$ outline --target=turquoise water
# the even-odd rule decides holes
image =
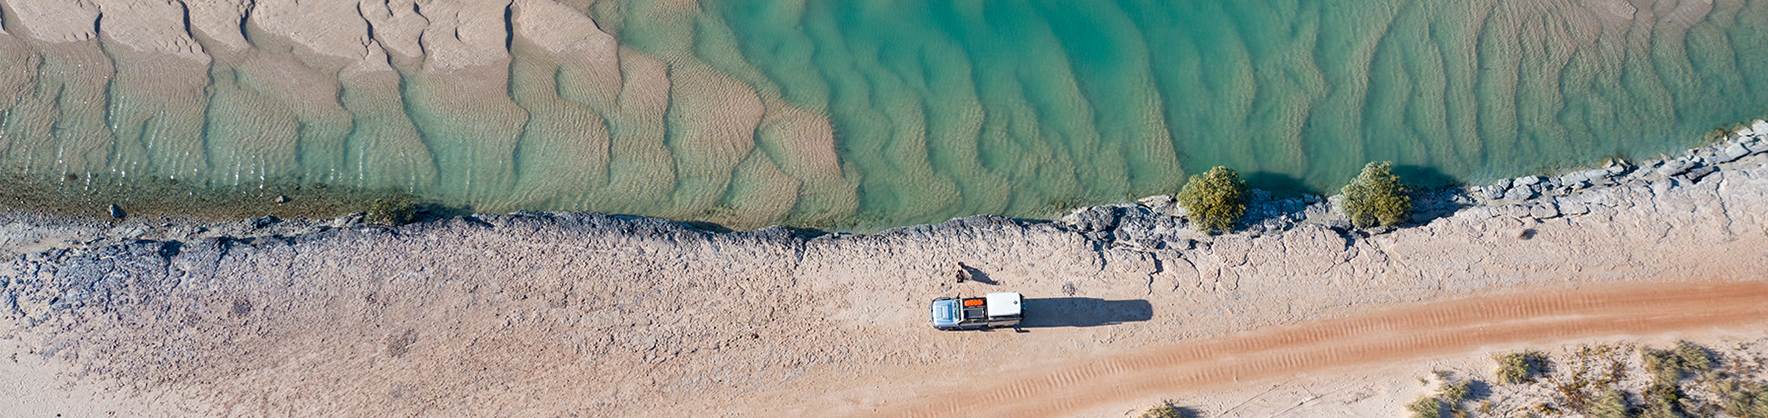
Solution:
[[[480,211],[591,210],[717,222],[744,228],[773,224],[867,230],[980,214],[1049,217],[1076,205],[1118,202],[1177,189],[1188,175],[1219,165],[1236,169],[1256,187],[1289,192],[1332,192],[1369,160],[1392,160],[1414,184],[1475,182],[1592,164],[1609,157],[1649,157],[1690,147],[1711,130],[1768,114],[1768,1],[1359,1],[823,1],[737,0],[701,3],[625,0],[562,8],[618,41],[618,57],[548,49],[518,34],[500,62],[466,72],[439,72],[421,59],[387,58],[394,71],[356,75],[343,63],[317,58],[254,26],[251,52],[220,54],[200,67],[127,54],[106,38],[51,47],[0,37],[0,58],[16,63],[0,73],[0,163],[13,172],[57,178],[170,178],[205,187],[253,189],[273,182],[403,191]],[[517,17],[483,24],[523,26]]]

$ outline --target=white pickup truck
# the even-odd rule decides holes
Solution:
[[[1023,319],[1023,295],[1016,292],[994,292],[979,298],[949,297],[936,299],[931,302],[931,320],[933,328],[941,330],[970,330],[1009,327],[1017,326]]]

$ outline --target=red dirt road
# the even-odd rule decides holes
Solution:
[[[1218,338],[1156,348],[1069,365],[1053,372],[1031,373],[1010,379],[1011,383],[937,397],[923,403],[887,406],[874,415],[887,417],[983,416],[1060,416],[1099,405],[1194,390],[1241,381],[1277,377],[1318,370],[1374,364],[1469,351],[1482,346],[1547,342],[1607,336],[1754,328],[1768,323],[1768,282],[1735,282],[1727,283],[1670,283],[1521,295],[1501,295],[1408,306],[1345,318],[1259,330]]]

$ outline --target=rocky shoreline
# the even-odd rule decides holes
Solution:
[[[717,234],[663,219],[584,213],[533,213],[451,216],[399,227],[368,226],[355,217],[319,220],[258,218],[221,223],[132,217],[116,222],[14,213],[0,216],[0,345],[17,361],[0,365],[14,380],[0,386],[0,398],[42,402],[3,406],[28,414],[60,414],[68,394],[36,387],[125,388],[122,407],[149,415],[385,412],[389,414],[510,415],[513,411],[601,416],[850,414],[931,388],[917,383],[959,368],[1026,367],[1266,327],[1341,317],[1408,303],[1623,283],[1757,280],[1768,265],[1768,164],[1760,122],[1724,142],[1665,160],[1507,183],[1506,187],[1420,190],[1412,224],[1375,234],[1347,228],[1328,197],[1278,198],[1259,193],[1238,233],[1210,236],[1192,231],[1166,199],[1086,208],[1054,223],[985,216],[860,235],[780,228]],[[1028,319],[1029,332],[956,336],[927,330],[925,300],[934,296],[999,290],[1024,291],[1046,316]],[[974,268],[976,281],[953,282],[956,263]],[[1002,366],[1000,359],[1036,359]]]
[[[1420,225],[1469,209],[1492,215],[1538,220],[1589,214],[1592,207],[1607,198],[1600,193],[1609,188],[1632,186],[1648,187],[1659,191],[1695,183],[1721,170],[1737,170],[1761,166],[1763,162],[1753,158],[1768,151],[1768,121],[1754,120],[1748,125],[1727,133],[1716,143],[1688,150],[1683,155],[1633,163],[1621,160],[1608,160],[1602,167],[1576,170],[1557,175],[1533,175],[1502,179],[1488,185],[1452,186],[1414,191],[1410,226]],[[1212,236],[1187,227],[1183,210],[1170,194],[1141,198],[1137,203],[1106,205],[1077,209],[1059,220],[1069,228],[1101,243],[1145,250],[1190,249],[1199,241],[1210,241]],[[1302,225],[1321,225],[1346,234],[1384,233],[1391,229],[1381,228],[1357,232],[1339,208],[1340,195],[1280,198],[1261,190],[1252,190],[1247,214],[1230,235],[1256,236],[1287,231]]]
[[[1750,158],[1768,152],[1768,121],[1754,120],[1749,125],[1725,133],[1718,142],[1686,151],[1681,155],[1634,163],[1610,159],[1600,167],[1574,170],[1557,175],[1533,175],[1502,179],[1487,185],[1453,186],[1415,190],[1410,225],[1420,225],[1471,208],[1511,217],[1541,219],[1588,214],[1597,192],[1611,187],[1644,186],[1660,189],[1695,183],[1720,170],[1752,167],[1763,164]],[[330,219],[259,217],[223,222],[160,216],[122,221],[26,212],[0,213],[0,260],[56,248],[94,248],[137,240],[186,242],[205,239],[281,237],[365,226],[362,212]],[[1170,194],[1140,198],[1137,203],[1100,205],[1076,209],[1055,222],[1105,246],[1153,250],[1190,248],[1213,237],[1188,227],[1184,213]],[[1388,227],[1357,232],[1338,208],[1339,195],[1280,197],[1264,190],[1252,190],[1247,214],[1228,235],[1258,236],[1290,230],[1302,225],[1321,225],[1346,234],[1388,233]],[[799,235],[849,237],[853,234],[793,229]],[[935,224],[888,229],[879,235],[905,230],[925,230]],[[437,221],[454,215],[433,213],[424,220]],[[1023,223],[1042,223],[1038,220],[1014,220]],[[983,215],[966,219],[987,219],[995,216]],[[533,212],[517,212],[517,215],[540,215]],[[475,214],[471,218],[501,215]]]

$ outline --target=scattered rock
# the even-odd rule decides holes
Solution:
[[[278,195],[275,199],[275,203],[282,204],[288,203],[291,199],[285,195]]]
[[[119,205],[115,204],[111,204],[108,208],[108,212],[110,216],[116,219],[122,219],[126,217],[126,213],[124,211]]]

